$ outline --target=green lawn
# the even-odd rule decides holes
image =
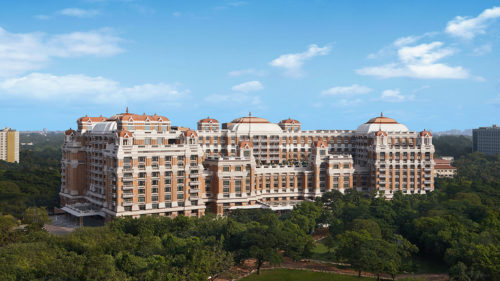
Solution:
[[[247,281],[300,281],[304,280],[309,281],[364,281],[377,280],[372,278],[364,278],[366,277],[359,278],[355,276],[337,275],[339,274],[327,273],[315,272],[302,270],[280,269],[275,269],[271,270],[262,270],[260,275],[254,274],[240,280]]]
[[[314,244],[314,248],[312,250],[312,254],[310,258],[312,259],[326,261],[330,261],[334,262],[335,261],[333,258],[333,253],[328,253],[328,250],[326,246],[320,240]]]

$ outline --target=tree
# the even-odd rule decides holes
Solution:
[[[279,235],[278,228],[276,227],[264,225],[254,222],[249,227],[245,232],[241,233],[240,237],[237,238],[240,242],[238,253],[239,260],[242,260],[246,258],[256,258],[257,271],[260,275],[260,269],[264,262],[269,262],[272,264],[278,264],[282,261],[278,251],[279,243]]]
[[[1,215],[0,213],[0,247],[12,242],[15,241],[15,228],[17,227],[18,223],[16,219],[13,216],[9,215]]]
[[[330,234],[323,239],[323,244],[327,247],[329,254],[331,251],[331,249],[335,247],[336,243],[335,239],[333,238],[331,234]]]
[[[44,225],[49,222],[50,222],[50,218],[49,218],[46,210],[42,207],[31,207],[27,209],[26,209],[23,215],[22,222],[23,224],[27,224],[28,226],[28,230],[32,231],[37,231],[43,229]]]

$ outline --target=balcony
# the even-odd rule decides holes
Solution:
[[[132,193],[124,193],[123,195],[122,193],[122,198],[133,198],[134,196],[134,194]]]
[[[190,191],[190,193],[199,193],[200,191],[200,189],[196,188],[191,188]]]
[[[189,184],[192,185],[198,185],[201,183],[198,181],[190,181]]]
[[[132,185],[124,185],[122,188],[122,190],[130,190],[134,189],[134,186]]]

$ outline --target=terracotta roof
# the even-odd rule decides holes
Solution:
[[[123,131],[119,131],[118,134],[119,137],[124,137],[126,138],[131,137],[133,136],[131,132],[126,130],[121,130]]]
[[[140,115],[129,113],[122,113],[113,116],[106,120],[111,121],[127,121],[131,119],[134,121],[148,121],[148,120],[152,122],[166,122],[170,120],[167,117],[154,114],[155,115],[145,115],[147,114]]]
[[[302,124],[299,121],[294,119],[288,118],[289,119],[281,120],[280,123],[283,124]]]
[[[97,117],[90,117],[86,115],[83,117],[79,117],[81,118],[77,119],[77,122],[102,122],[107,120],[107,118],[101,116]]]
[[[328,147],[327,143],[325,141],[321,140],[318,140],[314,142],[315,147],[322,147],[320,148]]]
[[[432,135],[430,131],[426,131],[424,128],[424,131],[420,132],[420,136],[432,136]]]
[[[183,134],[187,137],[196,137],[198,136],[196,132],[196,131],[188,129],[188,130],[183,131]]]
[[[387,133],[383,131],[380,130],[376,132],[375,135],[378,136],[387,136]]]
[[[451,166],[449,160],[439,159],[441,158],[438,158],[434,159],[435,164],[434,169],[456,169],[456,167]]]
[[[65,131],[65,135],[70,135],[75,133],[75,131],[74,130],[70,128],[71,129],[69,129]]]
[[[207,118],[199,120],[199,123],[214,123],[218,124],[219,122],[215,119],[208,117]]]
[[[250,116],[246,116],[248,117],[241,117],[233,120],[231,123],[266,123],[270,123],[269,121],[263,118]]]
[[[253,147],[252,143],[249,141],[248,141],[244,140],[246,141],[242,141],[239,143],[239,147],[241,148],[248,147]]]

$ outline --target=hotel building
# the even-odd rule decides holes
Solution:
[[[138,216],[152,214],[166,216],[175,216],[181,214],[189,216],[200,216],[208,212],[222,215],[230,210],[242,208],[268,208],[274,210],[289,210],[300,200],[313,199],[330,190],[344,191],[352,188],[365,192],[375,192],[390,199],[397,189],[406,194],[423,194],[434,189],[434,169],[432,136],[429,131],[414,132],[390,118],[382,116],[371,119],[354,130],[302,130],[300,121],[287,119],[274,124],[263,118],[250,116],[238,118],[228,123],[220,123],[211,117],[199,120],[196,130],[172,126],[170,120],[164,116],[131,114],[127,112],[109,117],[82,117],[77,120],[78,130],[66,130],[63,148],[62,164],[61,203],[64,211],[78,217],[98,215],[108,219],[118,216]]]
[[[9,128],[5,128],[0,131],[0,160],[19,163],[19,132]]]

